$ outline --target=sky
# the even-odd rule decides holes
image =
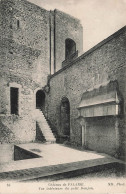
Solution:
[[[79,19],[80,19],[81,23],[83,27],[83,50],[86,51],[93,47],[94,46],[101,41],[120,29],[121,28],[126,25],[126,0],[27,0],[35,4],[48,10],[51,10],[58,9],[71,15]]]

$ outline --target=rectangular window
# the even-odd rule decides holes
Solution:
[[[18,19],[17,21],[17,28],[21,27],[20,26],[20,23]]]
[[[18,104],[19,90],[18,88],[11,87],[10,90],[10,94],[11,108],[11,114],[15,114],[18,115],[18,110],[19,112],[18,108],[19,110]]]

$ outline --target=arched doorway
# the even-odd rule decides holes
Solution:
[[[65,58],[68,59],[76,52],[76,43],[71,39],[69,38],[65,40]]]
[[[42,90],[38,90],[36,93],[36,108],[39,109],[44,113],[45,111],[45,94]]]
[[[68,98],[64,97],[63,97],[61,101],[61,133],[65,136],[70,137],[70,104]]]

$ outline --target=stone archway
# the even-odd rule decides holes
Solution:
[[[39,109],[44,113],[45,111],[45,94],[43,90],[38,90],[36,93],[36,108]]]
[[[70,136],[70,105],[69,101],[67,97],[63,97],[61,101],[61,116],[60,114],[61,118],[61,133],[65,136],[69,138]]]

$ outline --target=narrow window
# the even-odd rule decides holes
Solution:
[[[19,89],[17,88],[11,87],[10,89],[10,93],[11,107],[11,114],[19,115],[18,114],[18,109],[19,109],[18,105],[18,101]]]
[[[17,28],[21,27],[20,26],[20,23],[18,19],[17,21]]]

